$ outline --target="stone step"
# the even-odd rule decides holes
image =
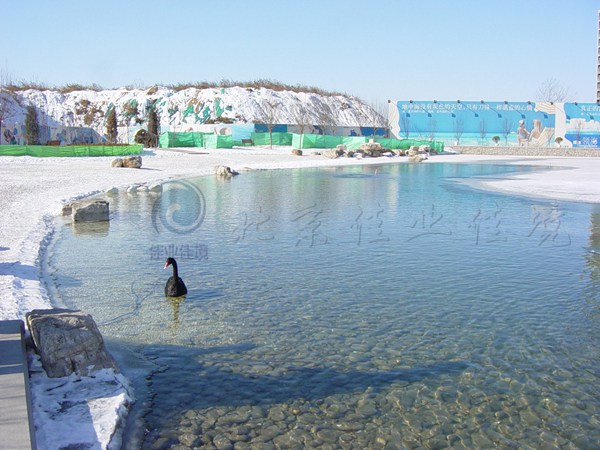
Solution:
[[[33,423],[29,384],[29,376],[24,338],[24,323],[20,320],[6,320],[0,322],[0,450],[13,450],[36,449],[35,438],[35,429]]]

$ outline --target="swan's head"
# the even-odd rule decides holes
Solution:
[[[170,265],[174,264],[172,265],[176,264],[175,259],[171,257],[169,257],[166,261],[164,268],[165,269],[167,269]]]

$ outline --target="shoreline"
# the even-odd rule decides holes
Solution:
[[[308,154],[301,157],[291,155],[291,147],[275,148],[252,148],[220,150],[182,151],[164,149],[142,153],[143,164],[141,169],[111,168],[110,163],[114,157],[61,158],[0,157],[0,203],[3,226],[0,230],[0,320],[23,319],[28,310],[53,308],[54,302],[44,284],[45,277],[41,259],[55,230],[53,220],[60,212],[64,202],[101,193],[113,187],[125,188],[130,185],[159,183],[174,179],[214,174],[214,166],[226,165],[237,171],[287,169],[317,167],[335,167],[409,163],[407,158],[396,157],[328,159],[322,156]],[[600,158],[479,155],[434,155],[422,164],[441,163],[490,163],[508,165],[528,165],[552,168],[531,173],[512,173],[501,179],[482,179],[466,180],[465,184],[474,188],[515,195],[573,202],[600,203]],[[121,406],[129,400],[123,397],[112,411],[97,411],[92,418],[93,423],[112,424],[103,436],[97,436],[103,449],[107,446],[124,413]],[[51,424],[57,434],[61,433],[60,417]],[[121,381],[127,387],[126,380]]]

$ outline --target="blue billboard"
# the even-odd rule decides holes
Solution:
[[[555,146],[557,137],[561,137],[563,146],[588,146],[598,147],[600,143],[600,126],[596,118],[600,118],[600,105],[585,103],[520,102],[496,101],[410,101],[398,101],[395,105],[397,111],[390,111],[393,118],[392,131],[398,138],[411,138],[443,141],[446,145],[508,145],[531,146]]]

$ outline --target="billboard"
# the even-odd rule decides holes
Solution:
[[[498,145],[521,146],[555,146],[557,136],[562,138],[561,146],[577,146],[596,147],[600,146],[600,124],[596,121],[600,116],[600,106],[588,103],[516,102],[500,101],[409,101],[390,102],[390,121],[392,125],[392,133],[398,138],[428,139],[442,141],[447,145]]]

